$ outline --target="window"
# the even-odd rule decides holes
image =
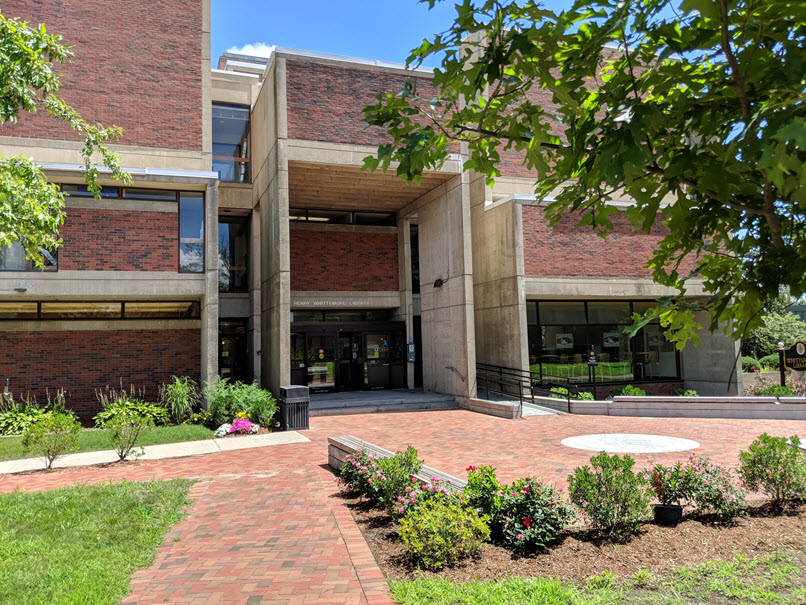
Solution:
[[[219,245],[219,292],[230,293],[249,292],[248,275],[249,226],[248,219],[221,219],[219,223],[218,239]]]
[[[122,317],[122,304],[118,302],[42,302],[40,314],[42,319],[114,319]]]
[[[204,269],[204,198],[202,193],[181,192],[180,196],[179,209],[179,271],[185,273],[202,273]]]
[[[344,224],[368,225],[373,226],[396,226],[396,217],[394,213],[356,211],[321,209],[291,208],[289,211],[289,221],[296,221],[318,223]]]
[[[81,197],[93,197],[93,195],[85,185],[79,185],[63,184],[59,186],[64,196]],[[102,186],[100,193],[100,197],[105,198],[115,198],[120,197],[120,193],[119,188],[112,186]]]
[[[26,259],[25,251],[21,243],[15,242],[8,247],[0,248],[0,271],[57,271],[58,257],[58,253],[42,249],[41,254],[42,267],[37,267],[33,260]]]
[[[217,172],[221,181],[230,182],[247,183],[251,182],[249,153],[250,115],[250,108],[226,105],[214,104],[212,109],[213,171]]]
[[[545,375],[581,383],[595,382],[623,382],[679,378],[678,356],[674,345],[666,340],[659,325],[651,324],[645,327],[632,339],[624,333],[625,326],[630,325],[632,312],[643,313],[652,303],[645,301],[573,301],[527,301],[527,316],[530,368]],[[586,364],[591,348],[595,352],[599,363],[593,370]]]
[[[128,302],[124,303],[124,318],[129,319],[155,318],[172,319],[191,319],[200,317],[200,304],[196,301],[180,301],[178,302]]]
[[[199,301],[142,301],[133,302],[111,301],[53,301],[31,302],[0,302],[0,320],[68,320],[95,319],[108,320],[131,319],[197,319],[201,317]]]
[[[0,319],[22,320],[27,319],[38,319],[38,303],[22,302],[4,302],[0,304]]]

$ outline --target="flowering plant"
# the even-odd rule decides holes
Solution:
[[[237,417],[231,424],[229,431],[231,433],[255,433],[259,429],[258,425],[254,424],[247,418],[241,417]]]
[[[462,495],[462,491],[453,492],[449,490],[447,486],[451,480],[441,480],[437,477],[433,477],[430,483],[420,484],[416,478],[412,476],[411,481],[412,484],[405,489],[405,493],[397,497],[395,505],[391,510],[392,516],[398,518],[402,517],[408,514],[412,511],[419,510],[426,502],[437,499],[442,500],[453,498],[460,498]]]
[[[722,522],[730,521],[741,513],[745,504],[745,494],[734,474],[731,470],[716,463],[712,463],[707,456],[696,457],[692,455],[689,459],[687,466],[692,471],[691,497],[699,514],[712,513]]]
[[[523,478],[502,489],[498,523],[502,526],[501,539],[504,545],[512,549],[543,548],[555,540],[557,536],[574,518],[570,505],[564,501],[559,490],[534,478]]]
[[[360,452],[346,456],[339,471],[339,476],[336,480],[341,490],[345,493],[351,493],[368,497],[371,501],[377,501],[378,497],[379,479],[384,478],[377,465],[375,454],[362,449]]]
[[[488,466],[470,466],[465,469],[468,473],[467,485],[464,491],[469,503],[479,514],[489,516],[492,526],[497,516],[497,510],[500,505],[501,486],[497,478],[495,468]],[[495,528],[491,528],[495,535]]]
[[[644,471],[643,478],[653,489],[660,503],[664,505],[679,505],[681,500],[686,500],[690,498],[694,479],[694,469],[690,466],[683,467],[678,461],[674,466],[668,467],[658,464]]]

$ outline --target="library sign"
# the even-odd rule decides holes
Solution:
[[[785,365],[789,368],[793,370],[803,371],[806,370],[806,342],[797,342],[791,347],[783,352]]]

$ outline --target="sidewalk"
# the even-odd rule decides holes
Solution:
[[[183,442],[144,446],[145,455],[140,460],[153,460],[191,456],[283,444],[309,442],[308,438],[294,431],[267,434]],[[114,450],[102,450],[65,455],[53,463],[53,468],[63,468],[117,462],[118,456]],[[44,469],[46,464],[41,457],[19,459],[0,462],[0,474],[5,474]]]

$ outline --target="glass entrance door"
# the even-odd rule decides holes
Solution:
[[[336,376],[336,389],[351,390],[362,389],[364,382],[364,372],[362,352],[362,337],[361,333],[342,333],[339,335],[338,358],[338,368]]]
[[[308,377],[308,384],[311,389],[331,389],[336,387],[336,336],[324,334],[323,335],[309,334],[308,339],[307,371]]]
[[[237,381],[252,383],[253,375],[249,361],[247,337],[247,325],[245,321],[236,321],[220,321],[219,326],[219,373],[222,378],[227,378],[230,383]]]

